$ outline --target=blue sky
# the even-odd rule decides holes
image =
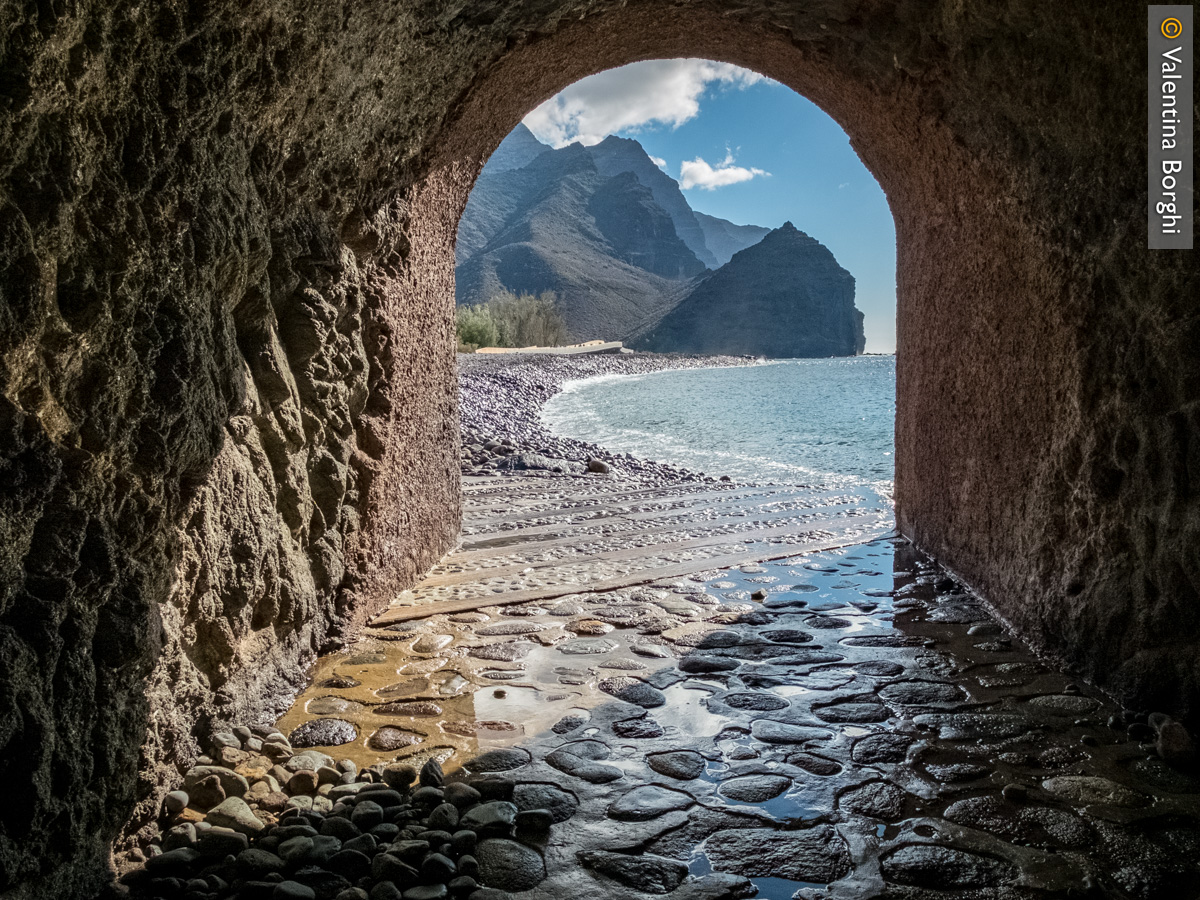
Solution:
[[[856,303],[864,313],[868,352],[895,351],[895,227],[883,191],[855,154],[840,126],[808,100],[776,82],[726,64],[700,60],[659,60],[622,67],[579,81],[528,115],[524,122],[541,140],[559,147],[578,139],[592,145],[611,133],[636,138],[681,185],[693,209],[738,223],[779,227],[785,220],[824,243],[856,280]]]

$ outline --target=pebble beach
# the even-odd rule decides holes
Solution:
[[[667,464],[614,453],[604,447],[556,435],[547,429],[539,416],[542,409],[567,381],[607,375],[639,375],[668,370],[754,365],[754,357],[632,353],[611,353],[579,356],[498,355],[459,355],[459,381],[463,474],[476,475],[500,471],[542,472],[548,474],[580,474],[592,459],[622,475],[652,482],[665,483],[687,478],[716,478],[689,472]]]

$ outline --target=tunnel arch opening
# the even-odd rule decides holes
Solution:
[[[453,301],[454,235],[472,186],[489,156],[528,111],[583,77],[637,61],[660,58],[701,58],[731,63],[770,77],[812,101],[845,130],[855,151],[885,192],[895,222],[897,247],[896,502],[900,529],[955,568],[989,597],[1023,593],[1026,575],[1002,571],[996,562],[1039,543],[1041,523],[1022,533],[990,524],[1011,519],[1031,487],[1027,470],[1009,454],[1009,447],[1036,445],[1065,397],[1060,386],[1078,383],[1074,361],[1057,350],[1072,340],[1069,321],[1060,305],[1062,267],[1031,223],[1020,192],[1005,167],[955,133],[938,113],[944,98],[906,68],[898,53],[886,68],[862,34],[832,39],[818,32],[809,43],[795,32],[712,12],[627,8],[563,25],[548,35],[530,35],[503,48],[461,96],[427,146],[420,178],[411,193],[410,236],[422,293],[436,285],[448,332]],[[965,358],[990,351],[1005,369],[1007,392],[999,397],[993,389],[995,370]],[[1040,614],[1014,605],[1005,611],[1035,632],[1043,625]],[[933,456],[921,450],[933,431],[944,450]],[[987,470],[990,484],[980,491],[980,470]],[[988,413],[980,417],[978,403],[990,397]]]
[[[899,528],[987,597],[1014,626],[1048,652],[1130,701],[1187,713],[1196,691],[1193,650],[1173,656],[1167,611],[1196,597],[1172,562],[1181,544],[1129,542],[1125,507],[1102,490],[1106,473],[1125,466],[1096,430],[1125,418],[1179,450],[1178,440],[1150,421],[1134,400],[1141,382],[1107,395],[1103,382],[1121,355],[1088,325],[1088,313],[1116,321],[1132,306],[1111,290],[1120,271],[1139,272],[1154,285],[1182,277],[1179,266],[1137,259],[1113,190],[1088,193],[1082,184],[1126,183],[1125,169],[1096,135],[1052,114],[1045,103],[1063,92],[1091,109],[1130,100],[1075,70],[1067,87],[1050,67],[1020,78],[998,44],[979,45],[961,9],[917,26],[902,14],[886,23],[796,14],[785,22],[709,9],[683,9],[631,5],[520,34],[498,44],[428,139],[410,195],[412,259],[421,270],[419,293],[436,283],[449,331],[455,226],[485,160],[527,111],[586,75],[644,59],[709,58],[761,72],[814,102],[846,131],[857,154],[884,190],[895,222],[897,244],[896,509]],[[1032,16],[1021,29],[1022,56],[1053,56],[1072,42],[1059,21]],[[1080,8],[1081,16],[1102,31],[1112,25],[1109,12]],[[1108,257],[1094,250],[1102,232],[1123,249]],[[1113,57],[1088,53],[1088,71],[1100,73]],[[1078,169],[1082,146],[1105,169]],[[1148,499],[1171,489],[1147,474]],[[1125,601],[1132,594],[1144,599],[1133,614]],[[1131,641],[1126,625],[1132,613],[1138,638]],[[1109,211],[1103,223],[1086,204]],[[1160,292],[1152,303],[1176,309]]]
[[[460,307],[481,304],[497,293],[554,294],[571,341],[620,340],[633,349],[747,354],[778,358],[893,352],[895,339],[895,226],[884,192],[850,145],[845,130],[806,97],[758,72],[703,58],[664,58],[625,65],[584,78],[529,112],[485,164],[459,222],[456,249],[456,302]],[[678,300],[679,285],[721,269],[737,251],[747,249],[787,223],[763,259],[795,261],[793,301],[776,297],[771,306],[779,315],[770,331],[747,321],[727,321],[739,336],[694,333],[694,323],[681,334],[652,340],[658,322]],[[865,337],[851,318],[826,320],[820,315],[840,297],[864,314]],[[729,310],[709,300],[705,318],[729,318]],[[737,277],[708,291],[710,298],[737,285]],[[491,331],[474,318],[475,337],[486,341]],[[801,314],[797,305],[810,295],[821,300]]]

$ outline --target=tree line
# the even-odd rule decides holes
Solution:
[[[472,352],[481,347],[501,347],[514,348],[534,346],[546,347],[559,346],[568,342],[567,326],[557,308],[557,298],[553,292],[547,291],[537,295],[501,291],[482,304],[458,306],[456,313],[456,331],[460,352]]]

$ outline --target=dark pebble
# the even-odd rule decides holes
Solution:
[[[547,809],[533,809],[518,812],[515,819],[515,825],[518,831],[523,833],[544,834],[548,832],[554,822],[554,815]]]
[[[461,782],[456,782],[445,786],[444,791],[444,800],[453,804],[461,810],[481,801],[482,795],[477,789]]]

